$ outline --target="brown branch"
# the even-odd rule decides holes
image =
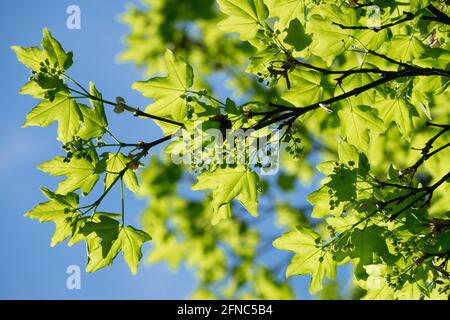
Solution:
[[[380,28],[376,28],[365,26],[346,26],[339,23],[333,22],[331,24],[336,25],[345,30],[371,30],[375,32],[378,32],[385,29],[395,26],[404,22],[410,21],[414,19],[415,17],[412,13],[406,12],[404,12],[405,16],[404,18],[399,20],[379,27]]]
[[[405,22],[413,20],[416,16],[409,12],[404,12],[405,17],[399,20],[379,27],[380,28],[376,28],[365,26],[347,26],[339,23],[333,22],[331,23],[338,26],[344,30],[371,30],[375,32],[378,32],[382,30],[387,29]],[[431,4],[425,8],[435,16],[423,16],[419,19],[426,21],[433,21],[442,23],[450,26],[450,17],[432,5]]]
[[[384,205],[389,204],[395,202],[402,202],[411,197],[415,196],[417,193],[425,191],[425,193],[417,198],[409,204],[399,211],[391,215],[389,219],[391,221],[395,220],[399,216],[404,212],[414,205],[428,196],[429,198],[427,201],[428,205],[430,203],[432,195],[437,188],[444,183],[450,178],[450,171],[438,181],[434,184],[432,186],[419,189],[413,191],[409,194],[392,199],[387,202],[383,203]]]
[[[127,111],[132,113],[137,117],[139,116],[144,117],[163,122],[181,127],[184,127],[183,123],[178,122],[170,119],[164,118],[144,112],[137,108],[124,104],[120,105]],[[69,91],[82,95],[84,97],[88,98],[92,100],[98,101],[108,105],[115,106],[117,106],[117,102],[114,102],[99,98],[93,95],[82,92],[72,88],[69,88]]]
[[[419,167],[427,160],[434,155],[441,151],[450,146],[450,143],[447,144],[439,148],[432,152],[429,152],[433,149],[433,145],[440,136],[449,131],[450,131],[450,125],[439,125],[428,123],[427,122],[427,126],[433,126],[443,128],[439,132],[432,137],[425,145],[425,146],[421,151],[422,156],[415,164],[405,170],[416,172]]]
[[[428,20],[428,18],[435,18],[433,19],[429,19],[430,20],[437,21],[447,25],[450,25],[450,17],[443,12],[438,9],[432,5],[431,4],[427,6],[426,9],[430,11],[435,17],[422,17],[422,19],[427,20]]]

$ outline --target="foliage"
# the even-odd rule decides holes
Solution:
[[[337,293],[333,279],[339,266],[352,264],[354,285],[362,290],[364,299],[447,299],[450,294],[450,213],[446,198],[450,191],[448,161],[450,154],[450,113],[446,105],[449,98],[450,16],[447,0],[405,1],[217,0],[183,1],[146,0],[150,10],[131,7],[122,19],[132,28],[122,58],[146,67],[151,79],[134,82],[132,87],[153,101],[143,110],[128,105],[120,96],[114,101],[105,100],[92,83],[88,90],[67,74],[73,58],[45,28],[42,48],[12,47],[18,58],[33,73],[20,92],[41,100],[28,115],[24,126],[45,126],[58,121],[58,136],[65,154],[42,164],[38,168],[52,175],[66,177],[54,192],[42,189],[49,201],[38,205],[26,215],[56,225],[52,246],[69,238],[69,245],[85,240],[88,253],[87,271],[92,272],[111,264],[121,250],[133,274],[142,256],[141,246],[152,238],[153,246],[147,260],[151,262],[166,261],[173,269],[185,262],[195,270],[200,284],[193,298],[230,298],[291,299],[294,293],[291,284],[278,276],[283,268],[287,276],[311,275],[310,293],[329,298]],[[137,117],[154,120],[164,134],[162,138],[149,142],[124,143],[109,130],[105,106],[113,106],[115,114],[130,113]],[[244,141],[245,155],[236,163],[214,161],[224,155],[222,146],[230,146],[234,140],[200,142],[202,160],[183,165],[173,164],[173,154],[190,158],[199,144],[197,138],[209,135],[199,124],[223,133],[252,132]],[[260,174],[270,165],[250,148],[251,142],[262,137],[281,144],[279,180]],[[142,215],[143,231],[125,225],[124,186],[133,192],[150,197],[149,205]],[[116,184],[121,188],[122,207],[120,214],[100,212],[99,207]],[[210,78],[218,74],[225,74],[235,95],[223,101],[216,96]],[[284,197],[299,191],[297,180],[314,188],[307,198],[312,207],[298,207],[299,203],[290,203]],[[138,180],[135,172],[152,148],[170,140],[162,157],[152,157]],[[277,238],[266,237],[256,223],[272,215],[284,234],[275,228]],[[84,196],[90,193],[102,178],[104,192],[90,205],[81,205],[78,191]],[[183,196],[189,183],[193,190],[209,190],[201,200]],[[269,263],[262,256],[273,251],[268,246],[281,250]],[[373,25],[372,4],[379,7],[379,23]],[[283,133],[276,141],[272,133],[276,128]],[[197,183],[191,185],[192,175],[196,176]],[[266,144],[269,154],[276,151]],[[90,100],[90,106],[80,103],[84,100]],[[248,216],[236,202],[253,216]],[[315,172],[311,166],[318,161]]]

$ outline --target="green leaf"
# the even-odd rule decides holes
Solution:
[[[262,26],[262,24],[267,17],[269,13],[267,8],[263,1],[264,0],[217,0],[218,3],[222,12],[229,16],[218,24],[220,29],[226,32],[233,33],[235,32],[240,34],[240,39],[244,41],[246,40],[250,40],[255,37],[258,31]]]
[[[430,2],[429,0],[410,0],[410,12],[415,13],[420,10],[428,6]]]
[[[325,84],[322,82],[322,78],[320,73],[312,70],[309,71],[297,69],[289,74],[289,78],[292,84],[292,88],[284,92],[281,97],[284,100],[298,107],[303,107],[322,101],[324,98],[324,88]]]
[[[60,67],[58,69],[67,70],[71,66],[73,62],[72,58],[73,54],[72,52],[66,53],[61,45],[51,34],[46,27],[43,31],[43,35],[42,46],[45,51],[48,58],[52,66]]]
[[[367,279],[368,275],[364,266],[371,265],[381,261],[387,261],[392,262],[393,258],[389,252],[385,239],[383,235],[385,231],[382,227],[376,226],[370,226],[363,229],[355,229],[352,231],[343,235],[340,243],[346,243],[347,240],[351,245],[349,252],[339,251],[335,256],[338,261],[343,261],[346,256],[351,257],[355,262],[355,276],[360,279]]]
[[[375,31],[370,29],[367,29],[363,30],[358,30],[358,31],[355,37],[361,45],[362,46],[366,49],[375,51],[379,49],[384,44],[388,41],[388,29],[385,29],[374,32]]]
[[[115,220],[103,215],[99,217],[96,221],[88,222],[81,232],[86,236],[88,252],[88,263],[86,267],[86,272],[94,272],[100,269],[111,265],[118,254],[122,251],[124,255],[124,259],[128,265],[132,273],[136,274],[138,265],[142,257],[142,253],[141,248],[144,243],[152,239],[147,233],[129,226],[126,227],[122,226]]]
[[[310,36],[305,33],[305,30],[303,26],[298,19],[292,20],[289,26],[288,30],[288,34],[284,40],[284,42],[293,46],[294,50],[298,51],[302,51],[310,45],[312,40]]]
[[[42,49],[35,47],[24,48],[19,46],[12,46],[11,49],[16,53],[18,60],[30,69],[36,72],[40,71],[41,65],[47,58],[51,64],[51,67],[55,67],[62,71],[67,70],[71,66],[73,62],[72,58],[73,54],[72,52],[66,53],[59,42],[53,37],[46,27],[43,31]]]
[[[80,189],[83,193],[85,195],[89,194],[92,189],[95,185],[99,178],[99,174],[97,165],[98,161],[95,159],[91,162],[84,158],[77,159],[76,157],[72,158],[70,162],[64,162],[65,158],[59,156],[38,166],[39,169],[54,176],[67,176],[67,178],[61,182],[60,182],[56,191],[57,193],[64,194]]]
[[[104,216],[88,222],[79,233],[84,234],[87,247],[88,255],[88,262],[86,268],[86,272],[95,272],[100,269],[111,265],[120,251],[121,244],[119,240],[120,224],[115,220]]]
[[[122,227],[120,234],[121,248],[123,252],[125,260],[133,274],[137,273],[138,264],[142,257],[142,253],[141,248],[144,243],[151,240],[151,238],[148,234],[143,231],[135,229],[132,226]]]
[[[224,218],[229,216],[231,211],[231,201],[236,198],[253,216],[257,216],[258,212],[257,188],[258,178],[257,174],[253,172],[241,165],[234,168],[219,168],[212,172],[203,172],[198,178],[198,182],[192,186],[192,190],[207,190],[209,189],[213,191],[213,198],[212,205],[214,214],[216,214]]]
[[[309,202],[313,205],[313,209],[310,215],[314,218],[322,218],[326,217],[330,215],[339,216],[343,212],[345,203],[341,202],[335,206],[331,206],[330,202],[332,199],[332,190],[328,186],[324,186],[308,195],[307,200]]]
[[[304,21],[305,4],[305,0],[267,0],[266,3],[269,9],[270,13],[270,17],[279,17],[276,27],[282,30],[288,27],[293,20],[297,19],[300,21]]]
[[[90,83],[90,94],[93,96],[98,98],[99,100],[90,99],[90,102],[93,108],[89,108],[88,106],[80,104],[79,105],[81,112],[83,115],[83,124],[78,134],[83,140],[88,140],[102,136],[106,132],[108,125],[108,123],[105,112],[103,102],[101,102],[102,96],[95,87],[94,83]]]
[[[404,99],[388,99],[377,102],[376,106],[379,111],[379,116],[387,126],[393,122],[396,123],[400,131],[403,136],[408,137],[413,129],[413,123],[412,118],[415,113],[415,109]]]
[[[409,283],[411,282],[406,282],[401,289],[396,291],[394,294],[394,299],[397,300],[420,300],[422,297],[424,292],[427,292],[426,284],[422,281],[416,281],[418,282]]]
[[[336,87],[335,96],[346,93],[353,90],[364,86],[374,82],[380,78],[371,74],[361,73],[355,73],[345,77],[340,86]],[[351,103],[358,104],[367,104],[375,102],[377,94],[377,89],[371,89],[373,90],[368,90],[350,98],[347,100]]]
[[[346,137],[348,142],[363,150],[367,150],[371,138],[375,138],[379,134],[385,132],[385,127],[382,120],[377,117],[375,110],[367,106],[358,106],[354,107],[351,106],[344,108],[338,112],[341,122],[342,134]]]
[[[387,266],[382,264],[378,264],[376,265],[368,265],[364,266],[368,277],[366,281],[362,281],[363,285],[362,286],[367,292],[363,299],[366,300],[390,300],[394,299],[393,295],[394,289],[388,285],[385,277],[388,273],[387,270]]]
[[[353,161],[355,164],[359,162],[360,154],[359,156],[358,150],[356,147],[351,144],[344,141],[338,144],[338,154],[339,162],[344,164],[348,164],[349,162]]]
[[[64,143],[71,141],[79,130],[80,124],[83,118],[80,108],[76,101],[70,97],[70,94],[66,92],[60,92],[56,94],[54,101],[42,100],[27,116],[23,127],[32,126],[39,126],[44,127],[49,125],[54,121],[58,121],[58,140]]]
[[[119,173],[126,168],[131,159],[127,157],[121,153],[115,154],[109,153],[105,155],[106,161],[106,167],[107,173],[105,179],[105,189],[109,187],[114,181]],[[123,176],[123,180],[127,188],[134,193],[138,193],[139,187],[137,177],[134,171],[130,169],[128,169]]]
[[[307,22],[306,32],[309,34],[313,34],[312,38],[311,51],[314,54],[323,58],[327,59],[329,64],[333,61],[336,56],[342,53],[353,44],[355,31],[350,29],[343,29],[333,23],[338,23],[345,26],[355,26],[357,21],[356,17],[355,10],[343,4],[340,8],[333,4],[322,4],[315,8]]]
[[[72,231],[72,236],[68,243],[68,246],[72,246],[76,244],[81,241],[87,241],[89,237],[85,237],[87,235],[82,233],[86,231],[85,229],[86,225],[93,222],[97,223],[101,222],[102,217],[114,219],[118,219],[122,218],[122,214],[109,213],[105,212],[96,212],[89,216],[84,216],[83,218],[79,217],[74,224],[72,228],[73,232]]]
[[[257,74],[260,73],[266,73],[271,64],[272,61],[284,59],[283,58],[278,49],[274,48],[259,52],[255,55],[249,58],[250,62],[246,70],[247,73]]]
[[[182,123],[187,113],[186,101],[183,96],[187,93],[186,92],[193,84],[194,75],[191,66],[181,58],[177,57],[168,49],[165,55],[165,60],[168,73],[168,77],[160,77],[152,78],[146,81],[135,82],[131,87],[140,92],[146,97],[155,99],[154,103],[147,107],[146,112],[157,116],[171,119]],[[180,128],[178,126],[156,121],[166,134],[171,134]]]
[[[334,173],[329,176],[330,181],[325,184],[331,189],[332,193],[329,193],[333,196],[334,206],[336,206],[341,203],[354,202],[356,199],[357,194],[356,191],[357,172],[356,168],[350,168],[346,166],[339,166],[335,168]]]
[[[450,250],[450,231],[446,231],[437,235],[430,244],[425,244],[425,249],[427,253],[436,253],[434,254],[449,252]]]
[[[310,293],[313,294],[322,289],[325,276],[332,280],[336,274],[336,264],[331,253],[328,251],[324,251],[320,246],[320,239],[319,235],[310,229],[305,227],[298,227],[296,231],[290,232],[285,234],[273,242],[274,247],[281,250],[287,250],[295,252],[295,255],[288,266],[286,272],[286,276],[289,277],[295,275],[311,275]]]
[[[37,47],[33,47],[25,48],[18,46],[11,46],[11,49],[16,53],[18,60],[28,68],[34,71],[39,72],[41,67],[40,63],[44,61],[46,57],[46,55],[44,51]]]
[[[51,222],[55,223],[55,230],[51,242],[52,247],[61,242],[72,235],[72,223],[78,215],[71,211],[74,210],[78,207],[79,199],[78,195],[74,193],[69,193],[66,195],[61,195],[53,192],[45,188],[41,188],[43,193],[50,201],[38,204],[35,208],[25,214],[25,216],[31,218],[39,220],[41,222]]]
[[[46,91],[48,90],[42,88],[37,82],[33,81],[30,81],[23,85],[18,93],[23,94],[29,95],[35,98],[42,99],[44,99]]]
[[[389,43],[389,48],[387,54],[390,58],[406,63],[410,62],[421,57],[426,50],[425,45],[418,39],[414,36],[408,35],[395,35]]]
[[[438,68],[448,70],[450,63],[450,52],[444,49],[438,49],[436,48],[431,51],[427,51],[424,56],[420,58],[413,61],[415,65],[425,68]]]

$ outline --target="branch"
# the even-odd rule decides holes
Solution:
[[[395,202],[401,202],[415,195],[420,192],[425,191],[425,193],[416,199],[399,211],[391,215],[389,219],[391,221],[395,220],[399,216],[404,212],[417,203],[428,196],[429,198],[426,203],[430,203],[431,198],[435,190],[441,185],[447,181],[450,177],[450,171],[433,185],[429,187],[424,188],[415,190],[408,194],[403,196],[392,199],[387,202],[383,203],[384,205],[389,204]]]
[[[144,112],[142,111],[138,108],[133,107],[126,104],[122,104],[123,109],[134,114],[134,116],[139,117],[139,116],[144,117],[163,122],[182,127],[184,126],[183,123],[178,122],[170,119],[164,118]],[[91,93],[87,94],[84,92],[82,92],[72,88],[68,89],[73,92],[81,95],[86,98],[104,103],[105,104],[113,106],[117,106],[117,103],[103,99],[97,97],[90,94]]]
[[[398,61],[395,60],[383,54],[377,53],[376,51],[370,50],[363,50],[349,49],[349,51],[353,51],[363,53],[368,53],[383,59],[389,62],[405,68],[414,68],[414,66]]]
[[[252,127],[252,129],[257,130],[278,122],[292,118],[296,118],[302,115],[319,108],[323,105],[331,105],[331,104],[360,94],[368,90],[397,79],[405,77],[426,76],[432,76],[434,75],[450,77],[450,71],[432,68],[423,68],[410,66],[406,69],[397,72],[393,72],[373,82],[347,92],[335,97],[303,107],[281,115],[275,118],[269,119],[259,123]]]
[[[432,152],[430,152],[433,147],[433,145],[438,138],[442,135],[448,131],[450,131],[450,125],[440,125],[429,123],[427,123],[427,126],[431,126],[443,128],[426,143],[424,148],[422,149],[421,150],[422,157],[412,166],[406,169],[406,170],[414,172],[416,172],[419,167],[427,160],[434,155],[441,151],[450,146],[450,142],[445,145],[444,145]]]
[[[450,25],[450,17],[432,5],[431,4],[426,7],[427,11],[428,9],[433,15],[434,13],[435,17],[422,17],[422,19],[427,20],[431,20],[440,22],[447,25]]]
[[[416,16],[409,12],[404,12],[405,17],[397,21],[381,26],[377,28],[365,26],[348,26],[340,24],[341,23],[332,22],[333,25],[336,25],[345,30],[371,30],[375,32],[379,32],[380,31],[403,23],[409,21],[413,20]],[[433,21],[442,23],[450,26],[450,18],[444,13],[432,5],[430,4],[426,9],[430,11],[434,16],[423,16],[419,19],[426,21]]]
[[[302,62],[292,57],[292,58],[291,62],[295,64],[296,65],[315,70],[328,75],[332,74],[347,75],[361,73],[392,73],[395,71],[380,70],[382,69],[374,68],[350,69],[348,70],[331,70],[323,68],[318,67],[308,63]]]
[[[135,154],[131,161],[127,163],[123,169],[119,172],[113,181],[109,186],[95,202],[89,205],[82,207],[77,208],[76,211],[81,211],[81,209],[86,209],[85,211],[80,213],[83,215],[87,213],[93,209],[96,210],[103,200],[109,193],[119,180],[121,182],[125,174],[128,170],[132,170],[139,162],[143,157],[147,156],[149,150],[154,147],[171,139],[173,135],[169,135],[149,143],[141,143],[136,145],[142,150],[139,153]]]
[[[383,84],[401,77],[407,76],[399,72],[398,73],[381,78],[373,82],[340,95],[302,108],[283,114],[277,117],[266,122],[259,123],[252,128],[257,130],[275,123],[291,118],[295,117],[296,118],[302,115],[319,108],[321,104],[328,105],[333,103],[359,94]]]
[[[144,143],[143,145],[143,149],[147,152],[152,148],[158,145],[170,140],[173,136],[171,135],[169,135],[164,137],[149,143]]]
[[[404,12],[405,16],[404,18],[397,21],[382,26],[378,28],[376,28],[365,26],[346,26],[339,23],[333,22],[331,24],[336,25],[345,30],[347,29],[354,30],[371,30],[375,32],[377,32],[397,25],[407,21],[413,20],[415,17],[412,13],[406,12]]]
[[[430,267],[441,273],[443,275],[448,279],[450,279],[450,273],[448,272],[443,268],[439,266],[434,265],[431,261],[430,266]]]

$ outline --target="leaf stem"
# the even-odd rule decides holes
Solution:
[[[121,208],[122,222],[122,226],[125,226],[125,201],[124,190],[123,181],[123,177],[121,177],[120,180],[121,199]]]
[[[133,113],[135,117],[144,117],[163,122],[181,127],[185,126],[181,123],[177,121],[165,118],[150,114],[140,110],[141,109],[137,108],[124,104],[122,104],[122,107],[127,111]],[[87,94],[75,89],[68,87],[69,91],[79,94],[83,95],[86,98],[104,103],[105,104],[113,106],[117,106],[117,104],[118,103],[107,100],[99,98],[88,93]]]

